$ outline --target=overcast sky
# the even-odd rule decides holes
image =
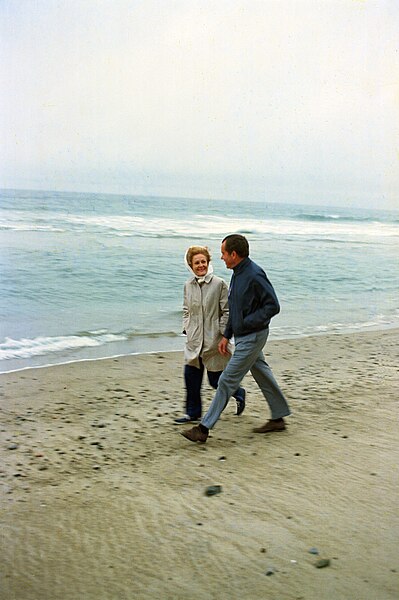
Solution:
[[[9,187],[195,197],[359,205],[399,208],[399,4],[398,0],[73,0],[0,0],[1,115],[0,120],[0,187]]]

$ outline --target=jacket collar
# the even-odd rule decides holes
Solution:
[[[234,274],[236,275],[240,273],[241,271],[245,269],[247,265],[251,262],[251,259],[248,257],[246,257],[235,267],[233,269]]]

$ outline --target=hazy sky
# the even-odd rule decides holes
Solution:
[[[177,196],[360,205],[399,208],[399,4],[398,0],[95,0],[0,0],[1,115],[0,120],[0,187],[13,187]]]

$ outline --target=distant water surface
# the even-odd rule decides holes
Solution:
[[[267,271],[280,299],[282,311],[272,322],[271,338],[278,339],[325,333],[336,333],[399,326],[398,289],[399,212],[280,204],[265,202],[243,202],[65,193],[3,189],[0,193],[0,317],[0,372],[35,366],[122,354],[183,349],[181,322],[182,289],[188,274],[182,259],[186,248],[195,243],[208,245],[212,251],[215,273],[229,282],[231,274],[220,259],[220,241],[228,233],[243,233],[250,241],[251,257]]]

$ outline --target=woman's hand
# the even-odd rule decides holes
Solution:
[[[223,337],[219,343],[218,346],[219,353],[223,355],[224,356],[231,354],[230,353],[228,349],[229,340],[227,338]]]

